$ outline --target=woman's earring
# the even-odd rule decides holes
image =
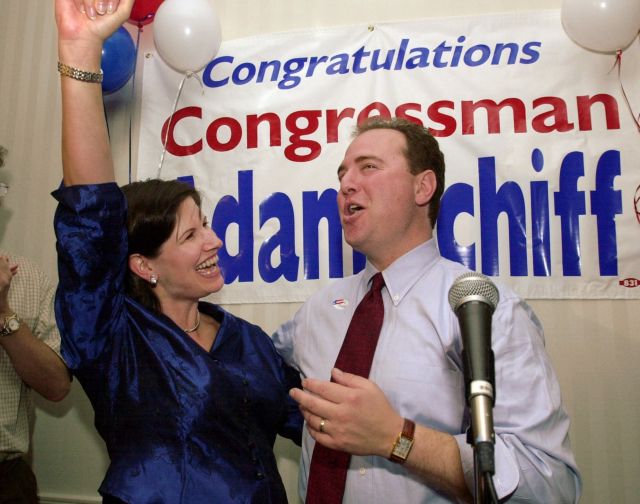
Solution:
[[[157,275],[154,273],[152,273],[149,279],[149,283],[150,283],[152,287],[155,287],[157,285],[158,281]]]

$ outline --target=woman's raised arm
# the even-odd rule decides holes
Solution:
[[[55,0],[55,14],[58,31],[58,68],[61,74],[62,112],[62,148],[63,176],[65,185],[89,184],[113,181],[115,177],[103,107],[100,68],[103,42],[128,19],[134,0]]]

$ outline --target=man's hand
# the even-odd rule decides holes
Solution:
[[[363,377],[333,369],[332,374],[333,382],[314,379],[307,379],[303,381],[304,390],[292,389],[290,393],[291,397],[298,402],[305,418],[310,435],[318,442],[330,448],[356,455],[377,455],[385,458],[389,456],[395,439],[402,429],[403,419],[391,406],[381,389],[373,382]]]
[[[331,372],[334,382],[314,379],[303,380],[304,390],[292,389],[290,394],[299,404],[306,421],[310,435],[318,442],[330,448],[356,455],[375,455],[388,458],[398,434],[402,431],[404,420],[392,407],[379,387],[370,380],[335,369]],[[414,445],[409,457],[403,467],[410,472],[416,474],[428,485],[465,502],[471,502],[472,498],[465,481],[457,442],[451,435],[417,424]],[[324,419],[322,430],[320,426]]]
[[[18,268],[18,264],[11,264],[8,257],[0,254],[0,315],[8,314],[11,310],[8,304],[8,295],[13,277],[17,272]]]

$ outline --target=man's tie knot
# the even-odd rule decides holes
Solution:
[[[381,272],[377,272],[372,278],[372,282],[371,289],[369,289],[373,292],[377,292],[380,291],[385,284],[384,278]]]

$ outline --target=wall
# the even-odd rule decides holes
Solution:
[[[639,372],[636,361],[640,351],[640,306],[638,301],[537,300],[531,303],[545,325],[548,348],[559,376],[566,405],[572,419],[572,442],[585,482],[583,504],[608,502],[635,503],[640,492],[640,435],[637,425],[640,418]],[[55,247],[51,222],[55,204],[49,193],[58,185],[61,174],[59,149],[60,135],[59,117],[60,109],[52,0],[3,0],[0,18],[0,106],[0,143],[11,149],[7,166],[0,175],[12,188],[0,212],[0,246],[33,258],[55,277]],[[442,3],[423,0],[339,0],[216,0],[225,39],[307,27],[365,23],[525,9],[559,8],[561,0],[451,0]],[[69,397],[60,404],[39,403],[34,434],[34,465],[45,502],[99,502],[96,490],[108,463],[102,441],[94,434],[92,409],[76,383]],[[137,114],[128,86],[105,100],[120,183],[126,182],[129,159],[129,119]],[[297,308],[295,304],[229,306],[233,312],[257,323],[270,332]],[[279,439],[277,446],[280,466],[290,495],[295,503],[298,449]],[[628,90],[632,101],[640,102],[637,88]]]

